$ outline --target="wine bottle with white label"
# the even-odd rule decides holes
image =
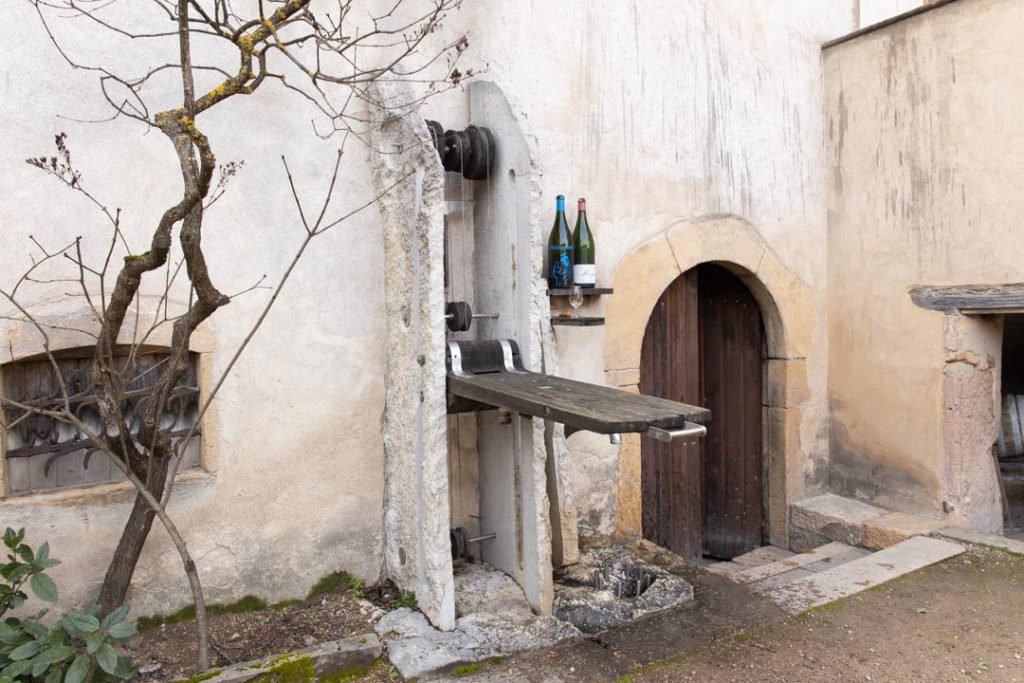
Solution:
[[[575,263],[573,271],[574,283],[584,288],[594,288],[596,283],[595,256],[595,247],[594,238],[589,226],[586,214],[586,202],[585,198],[579,198],[577,218],[573,235],[573,239]]]

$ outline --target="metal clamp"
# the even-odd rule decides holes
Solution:
[[[452,341],[447,342],[450,362],[450,370],[454,375],[462,377],[467,376],[467,373],[463,370],[462,361],[462,353],[458,342]]]
[[[648,428],[646,434],[651,437],[659,441],[669,443],[677,439],[695,440],[698,438],[706,436],[707,430],[705,426],[689,422],[685,422],[684,427],[680,429],[668,430],[652,426]]]
[[[515,367],[514,353],[511,344],[507,339],[498,340],[502,350],[502,359],[505,370],[511,373],[517,373],[520,371]]]

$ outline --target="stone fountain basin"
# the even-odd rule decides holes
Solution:
[[[582,552],[578,563],[560,570],[555,577],[554,613],[557,618],[571,623],[584,633],[595,634],[654,612],[693,600],[693,586],[686,581],[657,566],[643,561],[619,547],[589,549]]]

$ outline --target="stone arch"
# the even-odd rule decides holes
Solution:
[[[755,229],[740,217],[725,215],[674,222],[625,257],[616,268],[611,282],[616,292],[607,303],[604,354],[606,382],[623,388],[637,390],[642,344],[647,322],[660,296],[680,274],[700,264],[713,262],[733,271],[747,285],[759,303],[765,327],[768,358],[765,366],[764,399],[766,415],[764,432],[769,538],[773,544],[788,546],[788,505],[802,496],[804,484],[804,455],[800,445],[801,407],[808,397],[806,358],[815,343],[816,315],[812,290],[779,260]],[[636,435],[624,436],[619,461],[618,504],[618,527],[621,534],[640,535],[640,438]]]

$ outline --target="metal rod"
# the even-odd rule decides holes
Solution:
[[[468,543],[474,543],[482,541],[496,539],[497,535],[496,531],[491,533],[482,535],[477,537],[469,538],[467,540]]]
[[[472,314],[470,317],[473,319],[497,319],[500,317],[500,313],[490,313],[488,314]],[[454,319],[455,315],[453,314],[447,314],[444,316],[446,320]]]
[[[683,429],[667,430],[656,427],[649,427],[647,431],[647,435],[662,442],[669,443],[677,439],[683,439],[694,440],[698,438],[706,436],[707,430],[705,426],[685,421]]]

